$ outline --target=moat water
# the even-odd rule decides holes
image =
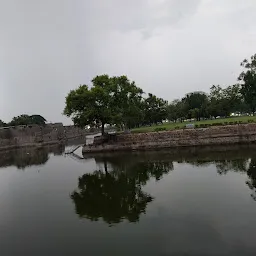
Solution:
[[[33,255],[61,256],[86,255],[104,256],[109,255],[131,256],[142,255],[167,256],[171,255],[204,256],[209,255],[238,256],[256,255],[256,146],[240,146],[175,150],[154,151],[139,153],[126,153],[87,155],[83,159],[82,155],[64,155],[65,147],[57,147],[0,152],[0,256]]]

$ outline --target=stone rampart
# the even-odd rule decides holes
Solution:
[[[61,144],[68,140],[76,138],[83,138],[87,135],[87,131],[83,129],[78,128],[74,126],[64,126],[61,124],[48,124],[50,125],[42,126],[34,125],[28,126],[24,126],[8,127],[0,128],[0,149],[6,149],[23,147],[30,146],[37,146],[55,144]]]
[[[184,147],[191,146],[206,146],[217,145],[240,144],[256,142],[256,124],[242,124],[238,125],[222,126],[215,127],[192,129],[187,129],[170,131],[130,134],[117,134],[115,139],[103,140],[103,143],[99,144],[100,138],[97,138],[97,142],[83,147],[83,153],[103,152],[129,150],[131,151],[136,150],[150,150],[164,148]]]

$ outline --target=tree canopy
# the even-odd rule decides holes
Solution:
[[[19,116],[13,117],[12,121],[8,124],[9,126],[26,125],[36,124],[39,125],[45,125],[46,119],[40,115],[28,115],[24,114]]]
[[[168,104],[167,100],[158,97],[152,93],[144,94],[143,90],[125,76],[119,76],[111,77],[105,74],[92,79],[92,86],[82,85],[76,89],[70,91],[66,98],[64,114],[72,118],[74,124],[83,127],[87,125],[101,127],[103,134],[105,124],[115,125],[123,129],[130,129],[136,127],[161,123],[168,119],[169,121],[176,122],[177,120],[182,121],[186,119],[194,119],[198,121],[202,118],[207,119],[221,117],[227,117],[236,112],[243,113],[254,113],[256,109],[256,55],[253,55],[250,61],[244,60],[241,64],[244,70],[239,77],[239,83],[223,87],[219,85],[212,85],[208,93],[197,91],[187,93],[183,98],[172,101]]]
[[[254,113],[256,109],[256,54],[252,56],[250,60],[245,59],[241,64],[241,65],[244,69],[244,70],[237,79],[242,82],[242,87],[241,92],[243,96],[245,101],[249,106],[252,113]]]
[[[102,126],[102,133],[104,133],[104,124],[114,124],[124,128],[132,128],[142,121],[143,117],[143,90],[136,86],[135,82],[131,82],[126,76],[114,77],[109,77],[108,75],[96,76],[92,81],[92,86],[82,85],[77,89],[70,91],[66,99],[66,105],[64,110],[64,114],[72,118],[74,124],[83,127],[87,125],[94,126]]]

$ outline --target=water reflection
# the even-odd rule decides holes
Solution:
[[[82,218],[86,218],[95,221],[101,219],[109,224],[118,223],[125,219],[131,222],[135,222],[139,221],[140,215],[146,211],[147,204],[153,200],[154,197],[144,192],[143,188],[152,177],[157,181],[174,169],[173,162],[190,164],[197,167],[215,165],[218,175],[225,175],[229,172],[236,172],[245,173],[249,176],[246,183],[252,191],[252,198],[256,201],[256,152],[255,147],[247,146],[233,146],[231,147],[199,148],[194,148],[174,150],[151,152],[141,152],[95,155],[94,158],[99,168],[100,169],[88,174],[85,174],[78,179],[78,188],[70,195],[75,205],[76,213]],[[92,156],[84,156],[89,158]]]
[[[49,154],[52,153],[55,155],[60,155],[64,153],[65,147],[62,145],[58,145],[56,146],[37,148],[25,148],[14,150],[4,151],[0,152],[0,168],[2,167],[15,166],[19,169],[24,169],[27,167],[37,165],[44,165],[49,159]]]
[[[252,191],[251,196],[256,202],[256,149],[255,145],[247,145],[249,146],[229,147],[220,147],[217,151],[213,149],[210,151],[202,152],[202,154],[196,154],[197,160],[192,157],[188,156],[182,159],[182,162],[194,165],[195,166],[206,166],[212,164],[216,165],[216,170],[219,175],[225,175],[231,172],[238,172],[247,174],[248,178],[249,179],[245,182]]]
[[[87,218],[93,221],[97,221],[102,218],[106,223],[110,224],[118,223],[125,219],[131,222],[136,222],[140,220],[140,215],[146,211],[147,204],[153,200],[153,197],[149,194],[144,192],[142,189],[149,179],[152,178],[159,180],[173,168],[172,162],[140,162],[132,161],[128,158],[99,157],[95,159],[98,165],[104,165],[103,170],[97,170],[92,173],[83,175],[78,181],[78,189],[71,194],[71,198],[75,204],[76,213],[83,218]]]

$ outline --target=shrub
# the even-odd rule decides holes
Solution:
[[[156,132],[163,131],[167,130],[166,127],[158,127],[153,130]]]
[[[195,128],[199,128],[199,125],[197,124],[196,123]]]
[[[180,127],[178,126],[176,126],[175,129],[180,129]]]
[[[222,126],[224,124],[222,123],[213,123],[212,126]]]
[[[248,123],[254,123],[254,120],[252,119],[248,119]]]

